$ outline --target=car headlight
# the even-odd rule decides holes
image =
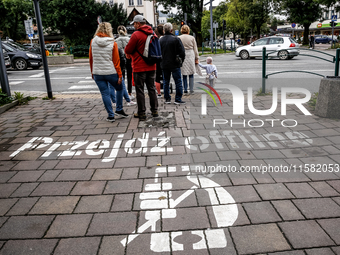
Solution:
[[[39,56],[34,54],[28,53],[25,54],[30,58],[39,58]]]

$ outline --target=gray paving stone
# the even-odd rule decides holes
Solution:
[[[11,171],[13,172],[0,172],[0,183],[5,183],[14,176],[17,172]]]
[[[92,214],[81,214],[79,215],[58,215],[53,222],[47,233],[47,234],[44,236],[48,238],[61,237],[63,238],[68,237],[85,236],[88,227],[92,218]]]
[[[297,250],[293,251],[286,251],[282,252],[268,253],[268,255],[305,255],[304,251],[300,250]]]
[[[105,212],[109,212],[112,203],[113,197],[112,195],[103,195],[99,196],[82,196],[74,212],[75,213],[88,213]]]
[[[5,223],[8,218],[9,217],[0,217],[0,227]]]
[[[81,170],[63,170],[60,174],[56,179],[56,181],[85,181],[90,180],[94,171],[95,170],[83,169]]]
[[[162,178],[162,182],[164,186],[165,183],[170,183],[172,186],[171,190],[187,190],[192,188],[195,184],[192,182],[188,180],[188,178],[194,180],[192,181],[197,182],[197,176],[193,176],[195,175],[187,177],[188,176],[172,177],[166,177]]]
[[[137,213],[133,212],[120,212],[116,213],[105,213],[95,214],[93,218],[87,233],[87,236],[96,235],[102,235],[125,234],[131,234],[136,228],[137,217]]]
[[[262,184],[271,183],[275,183],[274,179],[271,177],[269,173],[252,173],[253,176],[257,182],[257,183]]]
[[[53,220],[54,216],[13,216],[1,227],[0,232],[0,239],[17,239],[38,238],[42,238],[47,229]]]
[[[45,161],[22,161],[20,162],[14,166],[11,170],[35,170],[39,168],[44,162]]]
[[[140,254],[157,255],[155,254],[165,255],[169,255],[170,253],[170,240],[169,233],[163,233],[163,239],[162,241],[154,242],[152,246],[150,243],[151,238],[151,234],[143,234],[139,235],[136,239],[130,242],[127,246],[126,254],[129,255]],[[154,252],[151,250],[158,250],[158,252]]]
[[[260,198],[255,190],[252,185],[246,185],[248,186],[226,187],[225,188],[231,195],[237,203],[262,201],[261,200],[261,198]]]
[[[114,164],[113,160],[112,162],[103,162],[102,159],[91,159],[91,160],[88,166],[86,167],[89,169],[105,169],[112,168]]]
[[[332,247],[332,249],[336,255],[340,255],[340,246],[336,246],[338,247]]]
[[[214,162],[218,162],[220,159],[217,154],[216,152],[203,152],[199,153],[192,154],[194,164],[195,163]]]
[[[333,251],[329,248],[315,248],[313,249],[306,249],[306,251],[307,255],[334,255]]]
[[[48,160],[44,162],[39,168],[39,170],[49,170],[54,169],[54,167],[61,161],[59,160]]]
[[[1,161],[0,167],[0,171],[7,171],[12,170],[13,167],[18,164],[18,162],[12,161],[5,161],[0,159]]]
[[[264,253],[287,250],[291,249],[289,245],[282,234],[279,228],[274,224],[264,224],[260,225],[256,225],[237,227],[230,227],[231,234],[235,244],[237,250],[239,254],[243,254]]]
[[[75,184],[75,182],[46,182],[44,183],[40,183],[38,187],[32,192],[30,196],[49,196],[64,195],[68,195],[72,189]]]
[[[319,225],[315,221],[309,220],[311,221],[299,221],[279,223],[279,225],[286,237],[290,242],[295,249],[305,248],[322,247],[334,245],[334,243]]]
[[[37,180],[40,182],[49,182],[54,181],[59,174],[60,174],[61,170],[48,170]]]
[[[32,198],[21,198],[10,210],[10,211],[6,214],[10,216],[13,215],[24,215],[28,213],[36,202],[37,202],[38,198],[36,197]]]
[[[335,203],[332,199],[328,198],[316,198],[314,199],[305,199],[293,200],[294,204],[297,206],[307,219],[323,218],[334,217],[340,217],[340,206]]]
[[[40,183],[24,183],[13,193],[12,193],[11,197],[25,197],[29,196],[32,192],[38,185]]]
[[[190,154],[186,154],[182,155],[168,155],[162,156],[162,164],[165,165],[182,164],[187,164],[191,163],[191,159]]]
[[[340,225],[340,218],[335,218],[337,219],[328,219],[318,220],[318,222],[321,226],[336,243],[338,245],[340,245],[340,237],[339,233]]]
[[[91,255],[96,254],[100,243],[101,237],[85,237],[83,238],[74,238],[64,239],[60,240],[56,249],[54,253],[52,254],[57,255],[81,255],[79,254],[86,255]]]
[[[44,170],[39,170],[41,171],[34,170],[36,171],[19,171],[14,177],[9,180],[9,182],[34,182],[38,180],[36,179],[40,179],[39,178],[44,172]]]
[[[85,181],[83,182],[77,182],[71,193],[71,195],[97,195],[102,194],[103,191],[106,184],[106,181]]]
[[[144,157],[131,157],[125,158],[126,157],[122,158],[117,158],[114,165],[114,168],[118,168],[133,167],[141,167],[146,166],[146,158]]]
[[[192,230],[208,228],[210,227],[209,221],[207,215],[205,208],[201,207],[196,207],[191,208],[182,208],[176,209],[176,217],[174,218],[164,218],[164,209],[163,212],[163,216],[162,223],[163,231],[168,231],[189,230],[193,229]]]
[[[121,179],[137,179],[138,177],[139,172],[139,168],[124,168],[123,172],[121,176]]]
[[[59,214],[72,213],[80,197],[78,196],[62,196],[58,197],[41,197],[37,203],[36,203],[32,209],[29,214]]]
[[[17,199],[0,199],[0,216],[4,216],[5,215],[7,211],[9,211],[12,206],[19,200]]]
[[[120,242],[125,238],[127,238],[127,236],[104,236],[101,243],[100,248],[98,255],[118,255],[125,254],[125,246],[123,246]]]
[[[68,159],[70,160],[60,160],[60,162],[56,165],[55,169],[85,169],[89,163],[91,161],[88,159],[74,160]]]
[[[334,189],[326,182],[310,182],[309,184],[320,194],[324,197],[331,196],[339,196],[340,194]]]
[[[92,178],[92,180],[113,180],[120,179],[122,171],[122,169],[97,169],[94,174]]]
[[[295,206],[290,200],[284,200],[280,201],[272,201],[272,205],[273,204],[275,208],[283,219],[283,220],[287,221],[292,220],[300,220],[305,219],[298,209]]]
[[[253,184],[257,184],[256,180],[254,178],[251,173],[249,173],[243,172],[245,173],[240,172],[238,173],[228,173],[229,178],[230,178],[233,185],[244,185]]]
[[[321,195],[316,192],[308,183],[287,183],[286,185],[289,190],[298,198],[308,198],[317,197],[321,197]]]
[[[115,181],[108,181],[104,191],[104,194],[109,194],[126,193],[130,193],[134,192],[134,193],[143,191],[142,190],[142,185],[143,181],[141,180],[119,180]]]
[[[134,198],[134,195],[132,194],[118,194],[116,195],[115,195],[113,203],[111,209],[111,211],[131,211]]]
[[[0,251],[0,255],[7,255],[11,254],[20,255],[49,255],[53,253],[54,248],[57,244],[58,240],[54,239],[41,239],[39,240],[10,240],[5,244],[4,248]]]
[[[306,182],[311,180],[303,173],[296,170],[296,172],[286,172],[288,173],[282,172],[271,172],[270,174],[276,182],[280,183],[285,182]],[[292,169],[294,170],[293,166]]]
[[[11,183],[9,184],[0,184],[0,198],[6,198],[10,196],[20,185],[19,183]]]
[[[321,172],[323,173],[315,172],[305,172],[306,176],[312,180],[313,181],[333,180],[340,178],[335,174],[331,172]],[[332,162],[327,162],[327,164],[330,163]]]
[[[266,184],[254,185],[255,188],[262,198],[264,200],[283,199],[289,199],[294,198],[293,194],[282,184],[278,183],[279,184]]]
[[[335,180],[337,181],[328,181],[328,185],[329,184],[335,189],[339,192],[340,192],[340,180]]]
[[[270,203],[271,202],[259,202],[257,203],[244,203],[243,206],[252,223],[255,224],[262,223],[266,223],[277,222],[281,221],[281,219],[273,207]]]

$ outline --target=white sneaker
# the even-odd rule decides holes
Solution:
[[[132,101],[131,101],[127,103],[127,106],[132,106],[138,104],[136,102]]]
[[[157,98],[162,98],[162,96],[163,95],[159,94],[158,93]]]
[[[114,108],[116,105],[116,103],[111,104],[113,105]]]
[[[130,96],[129,94],[129,98],[132,100],[135,99],[135,98],[132,94]]]

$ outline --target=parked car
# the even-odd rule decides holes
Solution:
[[[40,45],[38,44],[31,44],[33,45],[29,44],[23,44],[24,47],[30,51],[38,54],[41,54]]]
[[[316,35],[315,38],[315,43],[318,44],[322,43],[323,44],[330,43],[332,41],[331,38],[330,38],[326,35]]]
[[[291,59],[296,56],[298,56],[300,52],[299,49],[299,45],[292,37],[275,36],[268,37],[262,38],[248,45],[237,48],[234,56],[239,57],[242,59],[246,59],[258,57],[262,57],[263,47],[266,47],[267,53],[273,53],[268,55],[272,57],[276,56],[282,60]]]
[[[233,40],[224,40],[224,43],[227,50],[231,50],[231,47],[233,47],[233,49],[237,48],[240,46]],[[223,49],[223,45],[221,45],[221,49]]]
[[[5,65],[7,70],[11,68],[11,62],[10,58],[7,53],[5,49],[3,49],[3,54],[5,62]]]
[[[32,67],[34,69],[39,69],[42,65],[42,58],[40,54],[36,54],[28,50],[23,46],[20,44],[15,43],[11,41],[2,41],[2,45],[4,49],[5,49],[11,60],[12,67],[18,70],[24,70],[28,68],[28,67]]]
[[[61,42],[57,42],[59,43],[47,44],[46,43],[46,48],[49,52],[62,51],[66,51],[66,46]]]
[[[336,35],[331,36],[333,35],[328,35],[328,39],[329,37],[331,43],[332,39],[336,44],[338,41],[338,39]]]

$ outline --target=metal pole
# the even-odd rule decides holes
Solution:
[[[39,4],[38,0],[34,0],[34,6],[36,17],[37,25],[38,29],[40,46],[43,64],[44,70],[45,79],[47,91],[48,98],[52,99],[53,98],[51,85],[49,72],[47,58],[45,52],[45,45],[43,31],[41,18]]]
[[[215,24],[214,24],[215,28],[215,53],[216,55],[217,43],[216,37],[217,35],[216,29],[217,25]]]
[[[202,56],[204,53],[204,42],[202,42]]]
[[[4,94],[5,92],[8,96],[12,96],[11,95],[8,78],[7,73],[7,72],[4,59],[2,46],[1,39],[0,40],[0,75],[1,87]]]
[[[262,93],[265,93],[266,89],[266,47],[263,47],[262,56]]]
[[[186,25],[187,23],[187,13],[184,13],[184,19]]]
[[[213,54],[213,16],[212,1],[214,0],[210,0],[210,23],[211,27],[210,25],[211,29],[210,37],[211,47],[211,51]]]
[[[335,76],[339,76],[339,69],[340,53],[340,49],[339,47],[336,51],[335,67]]]
[[[331,48],[333,48],[334,42],[333,38],[334,30],[334,21],[332,21],[332,43]]]
[[[224,52],[226,53],[225,41],[224,38],[224,27],[223,30],[223,38],[222,36],[223,48]]]

